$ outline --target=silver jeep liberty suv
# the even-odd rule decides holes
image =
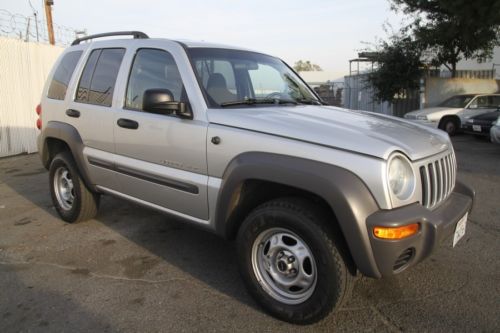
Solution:
[[[356,274],[377,278],[396,274],[422,261],[443,240],[454,246],[463,235],[474,196],[474,191],[456,180],[456,161],[452,145],[446,133],[393,117],[367,112],[353,111],[325,105],[310,87],[286,64],[278,58],[257,52],[213,44],[148,38],[143,32],[104,33],[77,39],[63,53],[49,76],[38,108],[40,134],[38,138],[39,152],[43,165],[50,170],[50,189],[55,207],[63,220],[71,223],[93,218],[97,212],[100,195],[109,194],[178,217],[237,242],[239,269],[250,294],[271,314],[283,320],[300,324],[318,321],[340,306],[349,295]],[[95,40],[99,37],[131,35],[135,38]]]

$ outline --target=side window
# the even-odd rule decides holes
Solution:
[[[137,52],[132,66],[127,87],[125,103],[125,108],[137,110],[142,110],[142,104],[144,92],[149,89],[157,88],[171,90],[175,101],[182,101],[183,85],[178,68],[171,54],[163,50],[151,49],[140,49]]]
[[[112,48],[92,51],[79,83],[77,94],[76,101],[92,104],[107,106],[111,106],[112,99],[117,76],[125,51],[124,49]]]
[[[64,100],[69,82],[75,69],[78,62],[82,54],[82,51],[72,51],[65,54],[58,66],[50,83],[47,96],[49,98],[59,100]]]
[[[500,107],[500,96],[491,96],[492,100],[492,106],[493,108],[497,108]]]
[[[488,96],[481,96],[476,99],[478,109],[479,108],[487,108],[489,104],[488,101]]]
[[[80,80],[77,91],[75,101],[87,103],[89,94],[90,83],[92,78],[97,61],[102,50],[93,50],[89,58],[88,59],[82,74]]]

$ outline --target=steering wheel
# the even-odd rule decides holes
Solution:
[[[279,99],[283,98],[283,96],[284,94],[280,92],[274,92],[272,93],[271,93],[265,96],[266,99]]]

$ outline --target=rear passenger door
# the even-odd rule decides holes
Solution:
[[[78,82],[74,100],[69,103],[66,112],[66,118],[71,120],[77,129],[84,143],[84,154],[92,181],[98,185],[113,189],[117,188],[113,169],[114,161],[113,155],[114,151],[113,123],[114,119],[113,97],[117,78],[125,52],[125,48],[116,48],[100,48],[91,50]]]
[[[208,220],[207,184],[208,180],[206,164],[206,141],[207,125],[205,121],[194,119],[182,119],[174,115],[155,114],[144,111],[141,105],[145,90],[158,88],[171,90],[175,101],[189,102],[180,72],[173,55],[165,50],[152,48],[137,48],[131,63],[125,90],[125,97],[123,108],[116,112],[114,126],[116,155],[115,160],[117,181],[120,185],[120,192],[143,201],[202,220]],[[134,126],[123,126],[123,124],[134,124]]]

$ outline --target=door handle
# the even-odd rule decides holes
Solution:
[[[132,129],[136,129],[139,127],[139,123],[133,120],[121,118],[117,120],[117,125],[123,128]]]
[[[77,118],[81,117],[80,116],[80,112],[77,110],[71,109],[67,109],[66,111],[66,115],[70,117]]]

